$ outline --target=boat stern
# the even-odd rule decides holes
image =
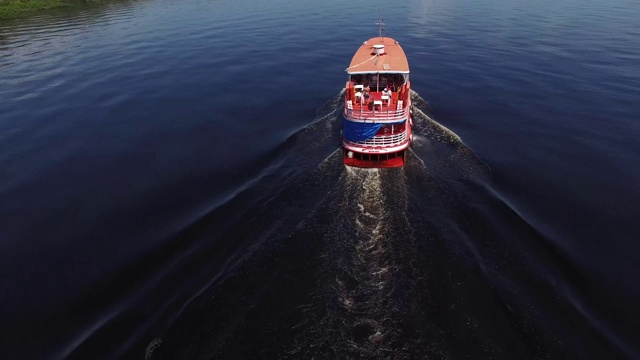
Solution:
[[[379,154],[373,153],[363,153],[355,152],[345,148],[343,148],[344,165],[362,168],[391,168],[404,166],[406,150],[404,150],[392,153],[383,153]]]

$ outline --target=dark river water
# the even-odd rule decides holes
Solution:
[[[119,1],[39,14],[23,20],[0,21],[0,359],[529,359],[587,359],[640,358],[640,287],[640,6],[636,0],[603,1],[429,0],[347,2],[343,1],[151,0]],[[344,71],[361,42],[376,35],[379,8],[385,20],[385,34],[399,40],[407,54],[412,73],[416,139],[404,168],[376,170],[344,167],[339,146]]]

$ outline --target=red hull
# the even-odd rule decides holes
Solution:
[[[343,148],[344,160],[345,165],[363,168],[391,168],[404,166],[405,160],[405,155],[406,149],[395,153],[383,154],[372,154],[354,153],[350,159],[348,155],[349,151]]]

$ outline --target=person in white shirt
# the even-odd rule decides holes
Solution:
[[[392,92],[386,87],[385,87],[382,93],[382,95],[391,96]]]

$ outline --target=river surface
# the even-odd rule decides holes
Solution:
[[[640,7],[636,0],[594,1],[447,0],[367,1],[148,0],[115,2],[44,13],[0,25],[0,359],[451,359],[526,358],[611,359],[639,358],[640,292]],[[339,148],[344,70],[361,42],[376,35],[379,8],[385,20],[385,34],[401,42],[411,66],[416,138],[404,168],[375,170],[344,167]]]

